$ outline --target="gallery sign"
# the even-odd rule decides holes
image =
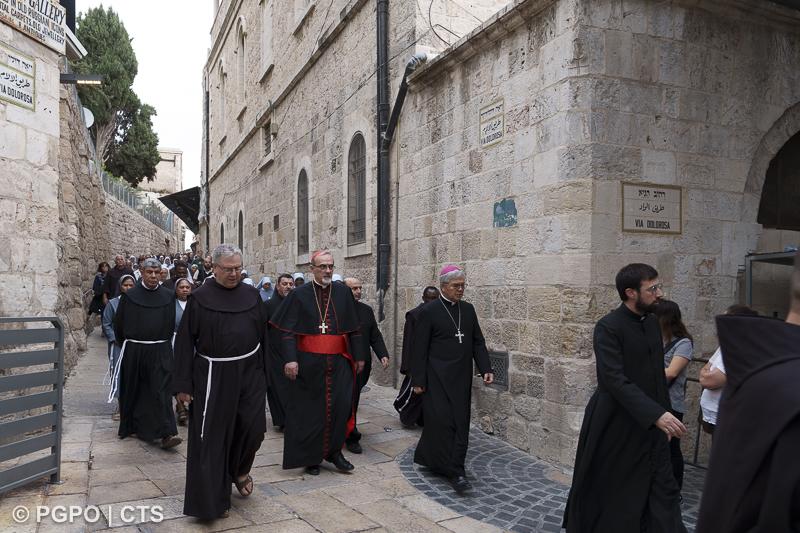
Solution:
[[[0,45],[0,100],[33,111],[35,110],[35,59],[6,46]]]
[[[504,101],[500,99],[481,109],[479,113],[479,139],[480,147],[483,148],[493,145],[501,141],[504,135]]]
[[[0,20],[57,52],[63,55],[66,49],[66,33],[65,29],[66,9],[55,0],[0,0]]]
[[[680,234],[682,230],[682,188],[677,186],[622,182],[622,231],[627,232],[640,232],[662,234]]]

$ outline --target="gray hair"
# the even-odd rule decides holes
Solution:
[[[451,282],[456,279],[465,278],[465,272],[462,270],[454,270],[442,275],[439,279],[441,285],[447,284]]]
[[[142,269],[151,268],[155,268],[160,271],[162,267],[161,263],[157,259],[153,258],[146,258],[139,267]]]
[[[231,244],[224,243],[217,246],[213,251],[212,256],[212,260],[214,264],[218,264],[219,260],[225,257],[231,257],[237,255],[242,257],[242,251],[237,247]]]

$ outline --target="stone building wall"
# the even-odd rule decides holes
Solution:
[[[696,355],[709,354],[716,346],[713,317],[743,296],[735,292],[746,253],[757,249],[762,230],[756,219],[760,189],[769,160],[798,128],[800,45],[797,11],[745,3],[742,10],[730,3],[628,2],[563,0],[556,2],[516,2],[499,17],[413,76],[412,92],[400,126],[397,280],[400,307],[407,310],[419,300],[419,290],[442,263],[451,261],[466,265],[469,286],[467,298],[476,305],[490,349],[509,353],[509,392],[476,388],[475,417],[518,447],[562,464],[571,464],[583,410],[595,384],[591,333],[595,320],[619,303],[612,277],[622,265],[636,261],[652,263],[660,272],[670,298],[678,302],[696,341]],[[621,232],[621,181],[677,185],[683,188],[683,234],[676,237]],[[505,135],[499,144],[481,149],[478,144],[478,111],[501,97],[505,106]],[[514,227],[493,227],[493,207],[502,199],[513,199],[518,216]]]

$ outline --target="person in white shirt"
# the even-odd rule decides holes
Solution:
[[[702,426],[705,431],[713,436],[717,420],[718,410],[722,392],[727,382],[723,357],[721,349],[717,348],[707,364],[700,370],[699,381],[704,390],[701,395],[700,402],[702,413]],[[725,315],[758,316],[758,312],[746,306],[740,305],[733,305],[727,309]]]

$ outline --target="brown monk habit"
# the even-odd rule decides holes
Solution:
[[[256,289],[241,283],[232,289],[225,288],[212,278],[192,293],[183,315],[175,343],[176,367],[173,391],[188,393],[194,397],[190,407],[188,453],[184,514],[204,519],[215,519],[229,508],[233,480],[249,472],[266,430],[266,382],[263,353],[266,349],[264,305]]]
[[[283,468],[287,469],[308,466],[316,466],[333,453],[341,450],[348,432],[348,421],[352,424],[354,383],[354,362],[366,360],[359,343],[355,342],[360,333],[355,301],[349,288],[342,282],[333,282],[324,288],[312,281],[291,291],[270,321],[270,325],[283,331],[281,353],[284,363],[296,362],[299,366],[298,377],[287,386]],[[344,353],[323,353],[303,350],[306,342],[314,342],[316,336],[326,337],[325,342],[335,341],[337,335],[345,344],[351,358]]]

